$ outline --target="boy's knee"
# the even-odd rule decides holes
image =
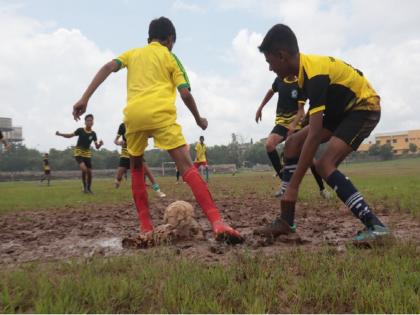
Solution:
[[[276,148],[276,146],[273,141],[270,141],[268,139],[265,145],[266,149],[267,152],[271,152],[275,150]]]

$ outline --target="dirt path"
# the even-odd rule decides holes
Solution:
[[[135,209],[131,203],[119,205],[99,206],[89,206],[43,211],[30,211],[0,216],[0,264],[11,264],[35,260],[50,260],[81,256],[103,255],[107,256],[131,253],[135,251],[123,249],[121,244],[124,237],[134,237],[139,229]],[[223,215],[227,222],[231,223],[247,238],[244,244],[232,247],[217,243],[213,240],[209,225],[194,202],[189,200],[195,207],[195,211],[205,232],[206,241],[186,241],[173,245],[178,248],[177,252],[187,257],[199,257],[207,261],[221,261],[227,254],[245,250],[274,254],[291,247],[316,248],[328,244],[338,248],[343,247],[361,226],[358,220],[353,217],[350,212],[343,207],[338,207],[336,202],[318,202],[314,204],[300,203],[297,212],[298,233],[291,236],[282,236],[274,241],[268,241],[252,234],[253,229],[270,221],[279,210],[279,200],[263,200],[252,194],[244,199],[217,200],[218,205],[223,209]],[[420,222],[409,215],[399,213],[393,214],[384,206],[379,206],[377,210],[381,217],[392,229],[396,237],[420,242]],[[161,224],[165,207],[174,200],[173,199],[156,200],[151,203],[152,214],[155,224]]]

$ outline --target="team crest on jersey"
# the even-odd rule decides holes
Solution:
[[[93,136],[89,136],[89,140],[92,140],[93,138]]]
[[[298,93],[297,89],[293,89],[291,92],[291,98],[296,99],[298,97]]]

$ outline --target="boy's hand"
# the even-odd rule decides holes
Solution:
[[[262,109],[263,108],[259,107],[256,113],[255,118],[256,123],[257,123],[262,120]]]
[[[84,114],[86,112],[87,104],[88,106],[87,101],[81,100],[79,100],[73,107],[73,116],[76,121],[80,120],[80,116]]]
[[[204,118],[200,117],[197,121],[197,124],[201,129],[206,130],[208,126],[208,122],[206,118]]]

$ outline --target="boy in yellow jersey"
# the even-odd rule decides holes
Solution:
[[[196,145],[195,147],[196,157],[194,163],[194,165],[199,171],[202,166],[204,169],[206,181],[207,183],[209,179],[208,165],[207,160],[207,149],[205,144],[204,143],[204,136],[200,136],[199,141]]]
[[[284,233],[294,232],[296,228],[294,223],[295,207],[300,184],[308,168],[313,164],[313,160],[320,143],[327,142],[326,149],[315,163],[316,170],[352,212],[366,227],[355,236],[354,241],[373,240],[390,232],[373,212],[362,196],[348,178],[337,169],[338,165],[345,159],[347,155],[356,150],[365,138],[368,137],[379,121],[381,112],[380,99],[361,71],[338,59],[326,56],[308,55],[300,53],[296,37],[292,30],[287,26],[282,24],[277,24],[270,29],[258,49],[264,54],[270,70],[276,73],[280,79],[290,76],[297,76],[299,86],[310,101],[309,114],[309,125],[290,136],[285,145],[285,168],[283,177],[289,182],[281,201],[281,214],[273,222],[257,232],[261,234],[275,236]]]
[[[266,148],[267,154],[278,176],[282,181],[281,187],[275,194],[276,197],[281,197],[284,193],[288,183],[282,179],[283,168],[282,161],[279,157],[276,146],[286,140],[289,135],[302,128],[301,123],[304,116],[304,106],[306,101],[306,97],[298,85],[296,76],[290,76],[281,80],[277,76],[271,87],[266,94],[256,113],[255,119],[257,123],[262,120],[262,111],[265,105],[268,103],[275,93],[278,93],[278,99],[276,113],[275,125],[266,141]],[[327,198],[328,194],[325,189],[322,179],[312,165],[311,170],[320,190],[321,197]]]
[[[181,128],[176,121],[176,90],[178,90],[182,100],[192,113],[198,126],[204,130],[207,126],[207,120],[200,115],[190,90],[189,80],[180,61],[171,51],[176,40],[176,31],[171,21],[165,17],[161,17],[152,21],[149,26],[148,46],[131,49],[103,66],[96,75],[82,97],[73,107],[73,115],[76,120],[85,112],[89,99],[96,89],[110,74],[123,68],[127,68],[127,104],[124,110],[124,123],[126,127],[126,133],[127,145],[131,160],[132,193],[139,217],[141,232],[148,232],[153,230],[150,214],[144,176],[143,156],[149,136],[153,138],[155,146],[168,151],[178,168],[184,180],[190,187],[198,203],[208,218],[217,239],[232,242],[239,242],[243,240],[240,234],[223,221],[218,209],[213,200],[206,184],[193,165]]]
[[[90,148],[92,142],[94,142],[96,149],[99,149],[103,144],[102,140],[98,141],[96,133],[92,129],[94,118],[92,114],[85,115],[85,128],[79,128],[72,133],[60,133],[58,130],[56,133],[57,136],[61,136],[65,138],[70,138],[78,136],[78,140],[74,152],[74,157],[80,168],[82,175],[83,193],[92,193],[91,187],[92,181],[92,165],[91,160],[92,154]]]
[[[119,165],[116,175],[115,184],[116,188],[119,188],[122,178],[127,171],[130,167],[130,157],[127,148],[126,140],[125,135],[126,131],[124,123],[121,123],[118,130],[117,135],[114,141],[115,145],[119,145],[122,147],[120,156]],[[148,167],[146,163],[144,163],[145,176],[149,178],[149,179],[152,184],[152,188],[161,199],[167,196],[160,190],[160,186],[156,181],[152,173]]]
[[[45,180],[47,180],[47,185],[50,186],[51,171],[49,163],[49,154],[47,153],[45,153],[43,158],[43,162],[44,176],[40,179],[41,183]]]

